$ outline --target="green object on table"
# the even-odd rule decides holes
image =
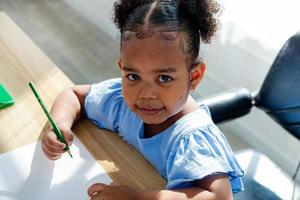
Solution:
[[[34,94],[34,95],[38,101],[47,117],[51,124],[55,133],[60,141],[66,145],[67,146],[63,149],[66,150],[71,157],[72,157],[72,155],[69,147],[63,135],[59,129],[58,128],[51,116],[48,110],[41,99],[36,89],[35,88],[34,84],[31,82],[29,82],[29,86],[33,92]]]
[[[14,104],[13,98],[11,96],[8,92],[4,87],[4,85],[3,87],[1,83],[0,85],[0,109],[3,108],[7,107]]]

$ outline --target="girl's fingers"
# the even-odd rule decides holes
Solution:
[[[68,145],[71,146],[74,138],[74,134],[71,129],[63,125],[60,125],[59,123],[58,127],[63,135]]]
[[[65,130],[61,129],[63,130],[61,131],[64,136],[65,140],[66,140],[68,145],[71,146],[73,142],[74,137],[74,133],[70,130]]]
[[[65,144],[59,141],[56,135],[53,131],[48,131],[50,132],[46,133],[45,138],[46,145],[54,149],[60,150],[65,148]]]
[[[48,152],[52,154],[56,154],[56,155],[64,153],[66,151],[63,149],[55,149],[51,147],[46,144],[42,144],[42,147]]]
[[[42,143],[42,148],[47,157],[52,160],[56,160],[56,159],[60,158],[65,151],[64,148],[67,146],[59,140],[57,136],[54,132],[53,130],[47,130],[49,131],[45,132],[43,136],[41,141]],[[69,146],[72,144],[74,136],[73,137],[73,132],[69,129],[63,126],[62,126],[57,127],[61,130],[61,132],[64,136]]]
[[[59,142],[54,140],[54,135],[56,136],[54,132],[50,131],[48,132],[46,132],[42,138],[41,145],[42,145],[42,149],[47,157],[51,160],[55,160],[61,157],[61,156],[65,151],[64,149],[65,145],[60,143]],[[54,143],[56,145],[53,145]],[[50,145],[51,143],[52,145]],[[56,144],[57,143],[59,144]]]
[[[57,160],[62,157],[62,154],[60,154],[60,155],[52,157],[48,157],[49,160],[53,160],[53,161]]]
[[[43,150],[48,159],[53,160],[55,160],[59,159],[62,155],[62,153],[57,154],[55,153],[49,152],[45,146],[42,146],[42,150]]]
[[[100,192],[104,190],[107,185],[100,183],[96,183],[89,187],[88,191],[88,195],[91,197],[93,197],[95,194]]]

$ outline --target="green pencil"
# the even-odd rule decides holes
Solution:
[[[66,145],[67,146],[63,149],[66,150],[71,157],[72,157],[72,155],[69,147],[63,135],[59,129],[58,128],[51,116],[48,110],[45,106],[38,93],[36,89],[35,88],[34,84],[31,82],[29,82],[29,86],[33,92],[34,94],[34,95],[38,101],[47,117],[51,124],[55,133],[60,141]]]

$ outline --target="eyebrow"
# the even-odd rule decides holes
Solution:
[[[172,67],[168,67],[168,68],[161,69],[153,70],[153,72],[158,73],[174,73],[178,71],[176,69]]]
[[[168,68],[160,69],[153,70],[154,73],[176,73],[177,71],[175,68],[171,67],[166,67]],[[126,66],[124,66],[121,68],[125,71],[138,73],[139,71],[139,70]]]
[[[123,66],[122,69],[122,70],[130,72],[136,72],[136,73],[140,71],[127,66]]]

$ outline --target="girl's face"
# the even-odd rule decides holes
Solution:
[[[122,41],[121,56],[119,63],[122,74],[122,94],[127,104],[131,110],[141,117],[142,120],[147,124],[161,124],[169,118],[181,112],[186,103],[190,87],[190,76],[189,67],[187,65],[187,56],[183,51],[183,36],[179,36],[175,39],[171,41],[164,41],[155,36],[142,39],[131,39],[128,41]]]

